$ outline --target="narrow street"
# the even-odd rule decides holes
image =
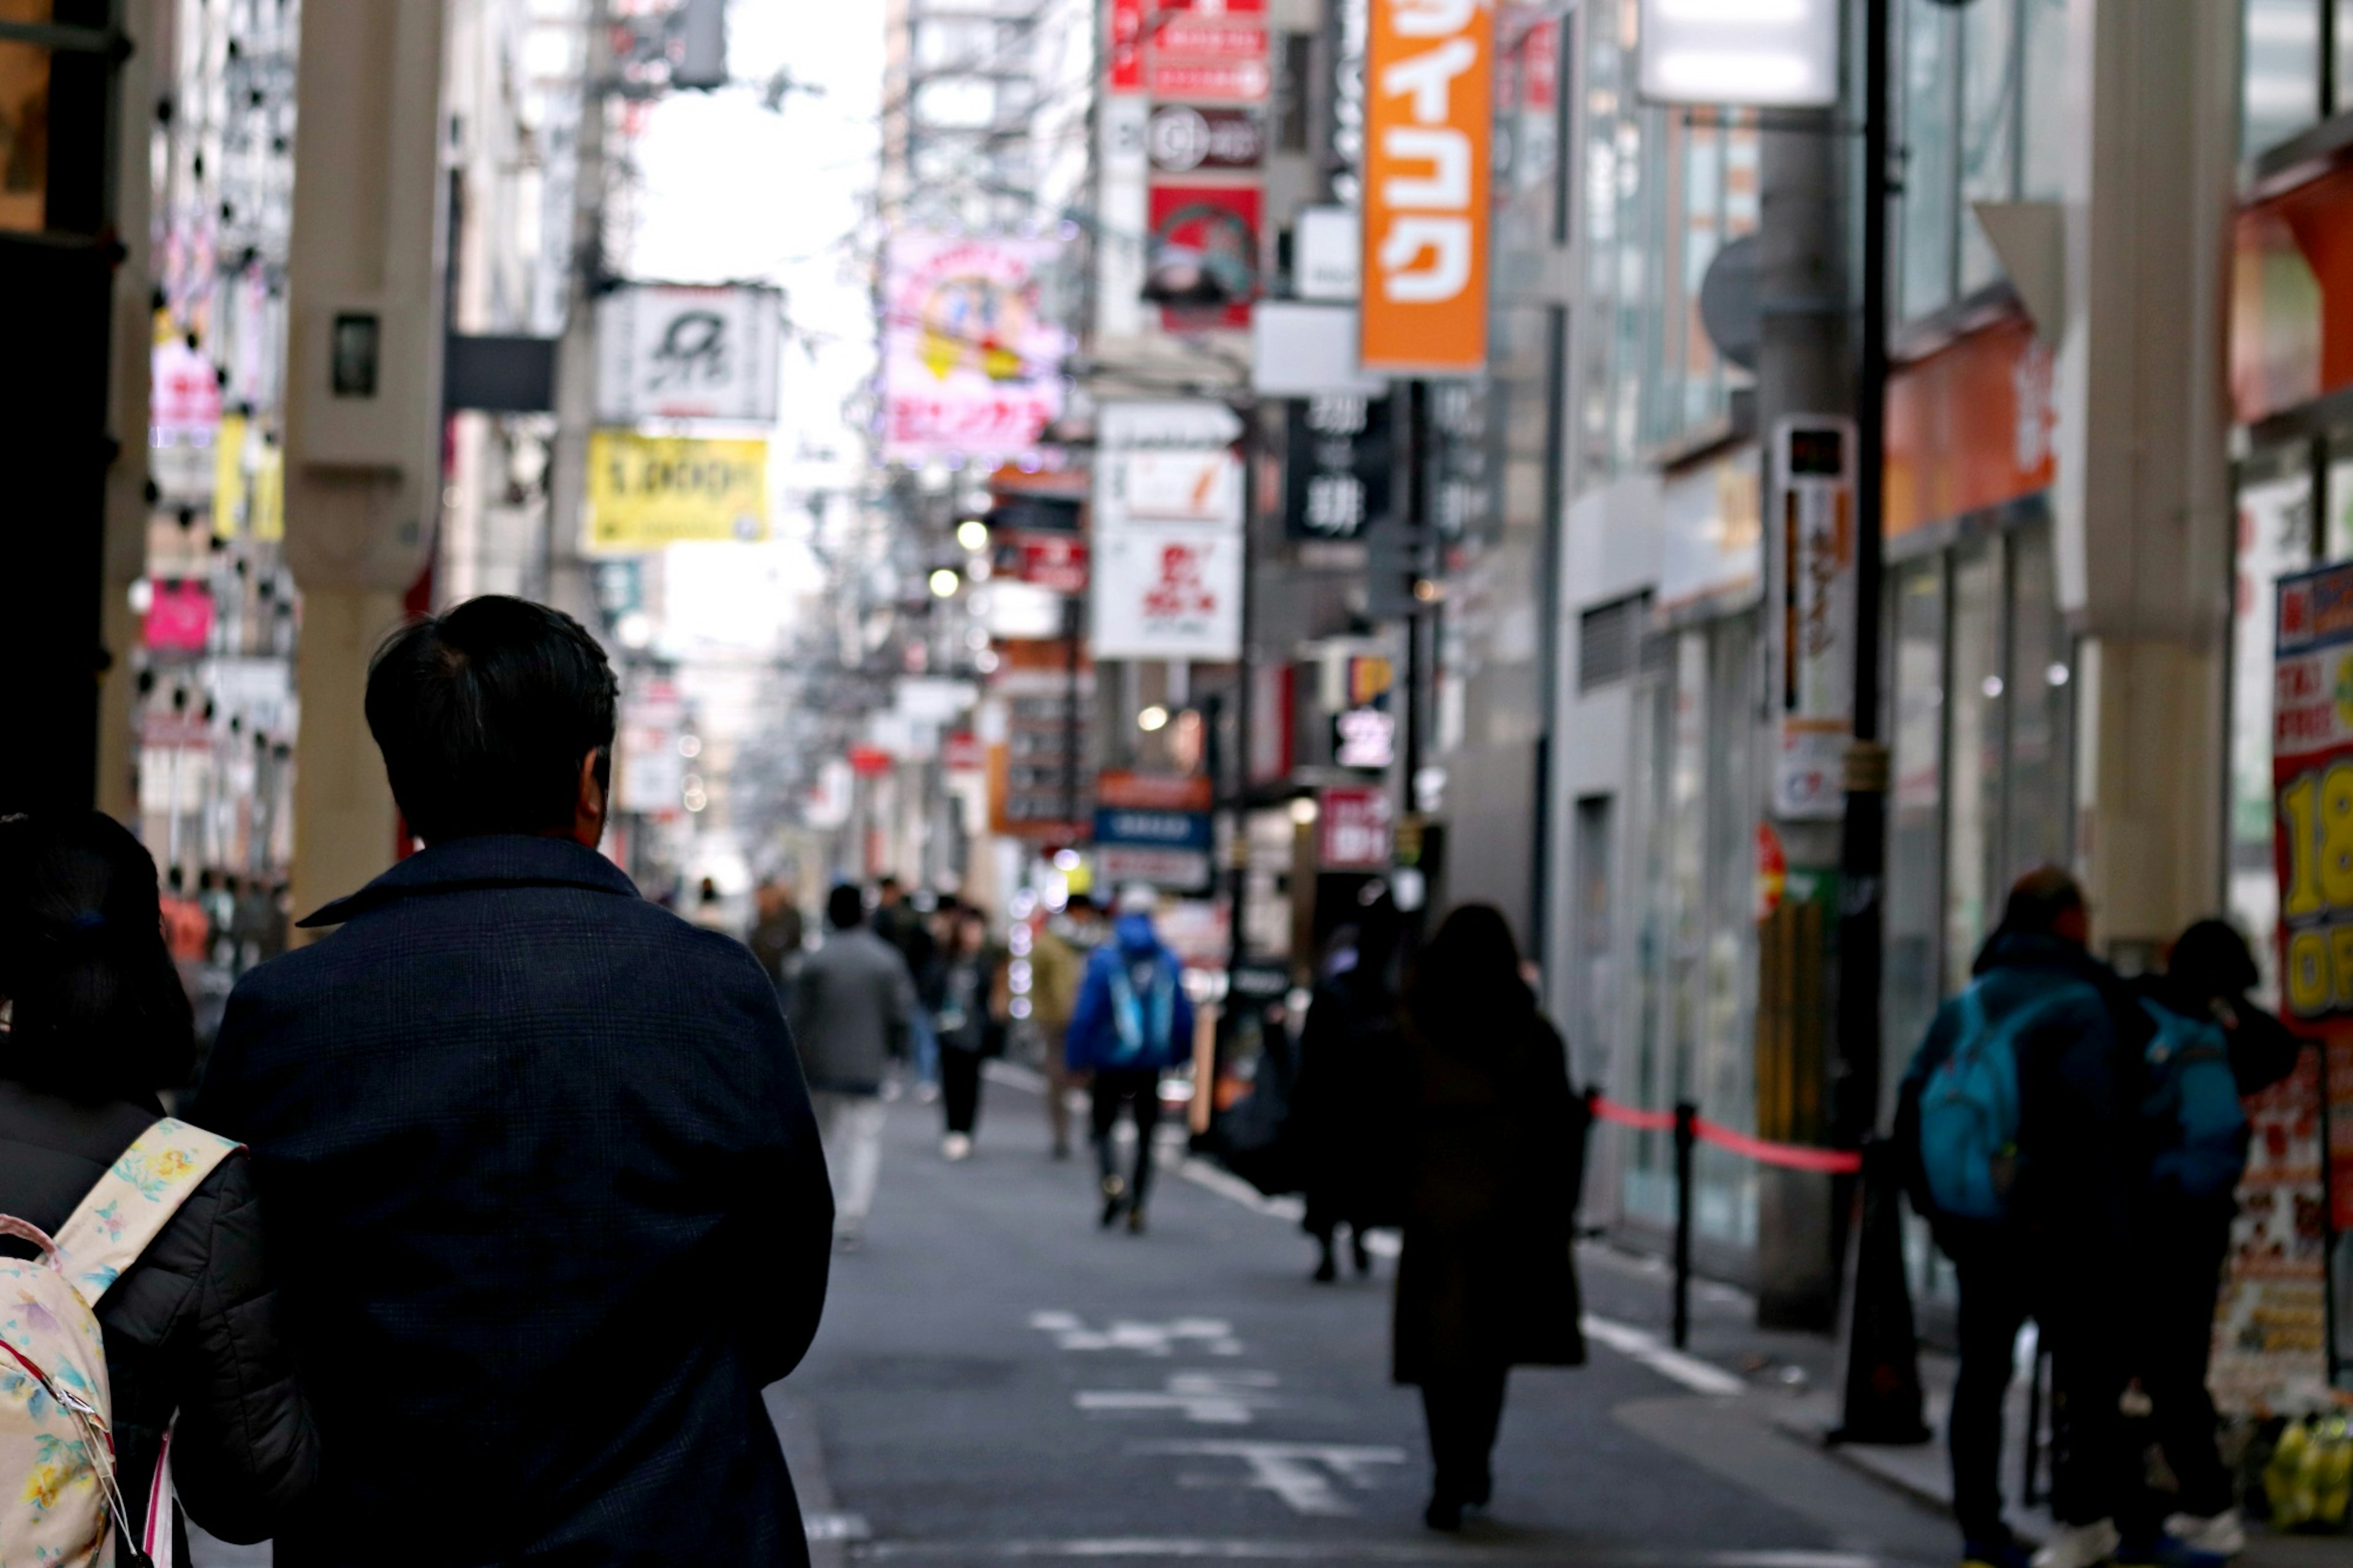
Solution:
[[[902,1100],[892,1107],[881,1187],[864,1250],[839,1258],[824,1328],[805,1367],[771,1393],[823,1554],[819,1559],[943,1563],[1079,1557],[1148,1564],[1204,1560],[1330,1563],[1452,1562],[1665,1564],[1706,1568],[1852,1568],[1945,1559],[1947,1525],[1766,1426],[1762,1411],[1778,1397],[1700,1363],[1679,1363],[1635,1324],[1605,1329],[1585,1369],[1515,1373],[1499,1454],[1493,1513],[1454,1542],[1422,1528],[1428,1465],[1416,1395],[1388,1382],[1388,1258],[1371,1281],[1311,1286],[1312,1243],[1217,1177],[1165,1179],[1145,1237],[1096,1229],[1087,1162],[1050,1163],[1038,1097],[1001,1079],[990,1083],[975,1159],[951,1166],[936,1152],[937,1110]]]

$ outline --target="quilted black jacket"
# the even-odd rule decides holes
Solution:
[[[650,905],[611,862],[569,840],[489,835],[430,847],[304,922],[342,929],[253,971],[237,985],[190,1119],[248,1145],[283,1264],[285,1317],[327,1445],[320,1487],[274,1539],[279,1568],[617,1568],[621,1565],[804,1568],[807,1550],[781,1447],[760,1392],[798,1363],[818,1324],[830,1258],[832,1203],[807,1093],[775,987],[744,946]]]
[[[178,1410],[173,1470],[188,1515],[218,1537],[239,1542],[265,1540],[318,1473],[318,1436],[277,1324],[277,1306],[247,1158],[234,1153],[204,1182],[100,1302],[123,1490],[141,1528],[162,1431]],[[0,1079],[0,1208],[54,1234],[115,1159],[162,1113],[156,1104],[80,1105]],[[30,1248],[10,1240],[10,1252],[29,1257]]]

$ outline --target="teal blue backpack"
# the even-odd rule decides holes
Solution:
[[[1111,969],[1112,1017],[1118,1043],[1117,1060],[1121,1066],[1166,1067],[1171,1061],[1176,979],[1172,965],[1155,955],[1149,986],[1139,995],[1127,962],[1116,963]]]
[[[2060,1003],[2077,999],[2083,988],[2073,985],[2015,1008],[1997,1021],[1988,1019],[1981,980],[1973,984],[1958,996],[1959,1029],[1951,1052],[1926,1078],[1919,1100],[1919,1151],[1922,1172],[1937,1213],[1956,1218],[1994,1222],[2005,1216],[2018,1169],[2020,1082],[2016,1041]]]
[[[2140,1004],[2156,1026],[2145,1055],[2148,1089],[2141,1112],[2152,1133],[2151,1185],[2194,1199],[2211,1198],[2234,1190],[2243,1171],[2248,1126],[2231,1062],[2227,1037],[2217,1023],[2191,1018],[2145,998]]]

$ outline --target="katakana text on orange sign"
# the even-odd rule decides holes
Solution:
[[[1361,360],[1370,373],[1450,374],[1476,372],[1485,363],[1494,27],[1492,0],[1371,0],[1364,198]]]

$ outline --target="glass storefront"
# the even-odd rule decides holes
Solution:
[[[1639,1034],[1615,1093],[1634,1104],[1663,1108],[1689,1099],[1710,1119],[1743,1130],[1754,1128],[1757,943],[1754,838],[1758,801],[1758,630],[1750,611],[1663,635],[1656,657],[1648,659],[1637,707],[1636,837],[1641,910]],[[1755,1167],[1704,1145],[1695,1158],[1694,1222],[1700,1237],[1740,1247],[1754,1246],[1756,1221]],[[1672,1224],[1674,1192],[1672,1147],[1666,1135],[1647,1133],[1625,1138],[1625,1210],[1646,1221]]]

